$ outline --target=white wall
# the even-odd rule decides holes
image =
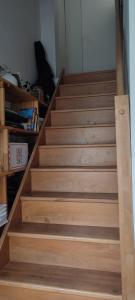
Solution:
[[[125,69],[126,85],[127,93],[129,93],[129,1],[127,0],[123,0],[123,19],[124,35],[124,40],[125,48],[124,46],[125,50]]]
[[[49,62],[54,72],[55,75],[56,73],[56,54],[55,35],[55,11],[54,0],[39,0],[40,4],[40,18],[41,36],[41,40],[46,50]]]
[[[0,36],[1,40],[0,53],[0,64],[7,64],[13,71],[22,73],[24,80],[30,80],[32,83],[36,78],[36,67],[34,49],[34,41],[41,39],[47,51],[49,61],[55,74],[58,75],[60,71],[65,65],[66,58],[65,29],[65,11],[64,0],[11,0],[0,0]],[[112,43],[109,42],[110,56],[109,68],[113,65],[112,59],[113,45],[113,31],[112,33]],[[96,69],[99,68],[99,64],[97,67],[97,55],[95,62],[90,52],[90,58]],[[78,35],[80,29],[76,25],[76,36]],[[75,52],[80,51],[77,44],[76,45]],[[89,0],[94,6],[95,0]],[[75,62],[77,55],[73,57]],[[98,15],[97,22],[100,20]],[[99,0],[104,2],[108,0]],[[65,0],[69,2],[71,0]],[[80,20],[77,17],[76,20]],[[100,60],[102,62],[102,56]],[[107,67],[103,65],[102,67]],[[77,1],[81,0],[74,0]]]
[[[55,36],[56,54],[56,75],[58,76],[63,68],[65,67],[66,57],[66,44],[65,27],[65,5],[64,0],[54,0],[55,10]]]
[[[82,30],[82,0],[65,0],[65,8],[66,28],[66,69],[67,73],[81,73],[83,70],[83,39]]]
[[[48,56],[48,60],[53,70],[55,76],[58,76],[61,70],[65,65],[65,57],[66,53],[65,48],[65,15],[64,4],[64,0],[40,0],[40,16],[41,36],[41,40],[47,52]]]
[[[0,0],[0,64],[5,64],[9,66],[14,71],[22,73],[25,80],[30,80],[32,83],[36,78],[36,68],[34,50],[34,44],[33,44],[35,40],[40,39],[40,32],[39,9],[39,4],[38,0],[27,0],[29,1],[23,0]]]

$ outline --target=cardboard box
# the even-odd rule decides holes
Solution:
[[[19,169],[25,168],[27,164],[28,160],[28,144],[26,143],[9,143],[9,168],[10,170]]]

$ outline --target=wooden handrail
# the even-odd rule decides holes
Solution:
[[[122,23],[123,25],[121,9],[120,0],[115,0],[116,8],[116,72],[117,90],[117,95],[123,95],[125,94],[124,81],[124,63],[123,46],[123,28]]]

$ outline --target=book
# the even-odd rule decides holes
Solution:
[[[1,227],[7,223],[7,204],[0,204],[0,227]]]
[[[22,117],[29,119],[32,119],[33,118],[33,114],[35,110],[35,108],[23,108],[25,109],[21,109],[19,112],[19,115]]]

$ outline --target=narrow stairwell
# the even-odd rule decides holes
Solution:
[[[41,300],[122,300],[120,252],[119,222],[118,191],[116,148],[114,96],[116,92],[116,71],[106,71],[76,75],[63,75],[54,97],[43,128],[36,147],[35,152],[29,166],[11,217],[10,224],[8,228],[7,244],[9,248],[9,259],[0,270],[0,300],[24,300],[28,299]]]

